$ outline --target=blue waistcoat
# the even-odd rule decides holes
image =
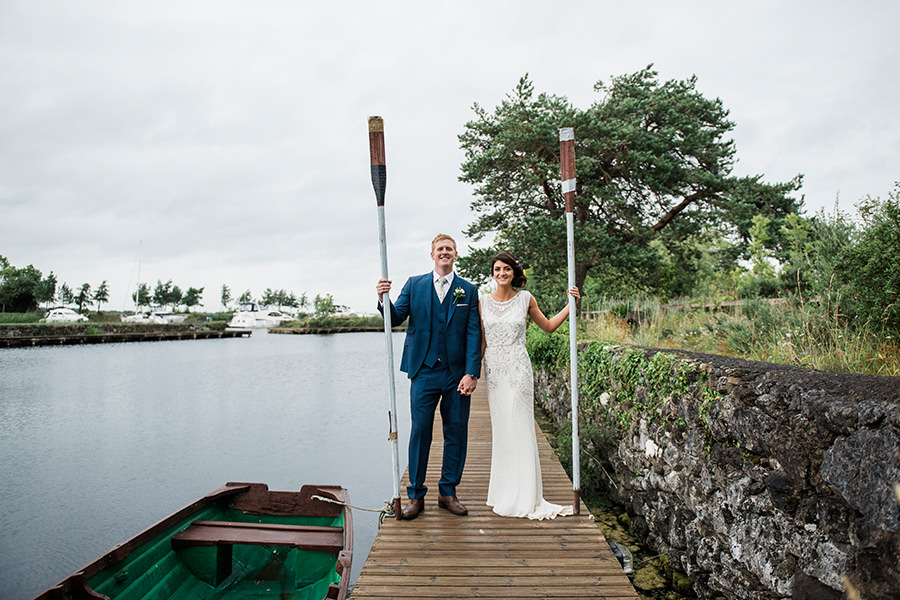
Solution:
[[[432,305],[430,331],[431,333],[424,363],[425,366],[434,367],[439,359],[444,366],[449,366],[447,359],[446,332],[446,326],[448,313],[450,292],[446,294],[443,303],[438,299],[437,292],[432,289],[431,299]]]

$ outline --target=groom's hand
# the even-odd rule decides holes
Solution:
[[[383,302],[382,297],[384,293],[390,292],[391,286],[391,280],[385,279],[380,279],[376,285],[376,289],[378,296],[379,302]]]
[[[470,376],[471,375],[466,374],[460,382],[458,386],[458,390],[461,395],[470,396],[475,390],[477,386],[477,379]]]

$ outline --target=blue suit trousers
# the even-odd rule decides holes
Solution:
[[[411,380],[410,394],[411,410],[411,426],[409,448],[409,474],[410,484],[407,490],[408,498],[423,498],[427,491],[425,480],[436,410],[439,405],[444,439],[441,475],[438,485],[440,496],[456,496],[456,488],[461,479],[466,457],[468,434],[467,430],[471,401],[471,397],[460,395],[457,389],[460,380],[454,377],[448,368],[439,364],[434,367],[423,367]]]

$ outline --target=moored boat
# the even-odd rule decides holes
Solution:
[[[117,546],[35,598],[39,600],[78,600],[84,598],[116,600],[271,598],[289,598],[297,600],[344,599],[348,594],[352,551],[352,521],[347,490],[339,486],[323,485],[304,485],[299,492],[271,491],[263,483],[228,483]]]
[[[289,315],[285,314],[278,310],[267,308],[263,305],[253,302],[245,302],[234,314],[227,326],[231,328],[268,328],[277,327],[294,319]]]
[[[86,317],[69,308],[60,306],[48,309],[43,318],[39,321],[49,323],[59,323],[82,322],[89,320]]]
[[[122,322],[129,323],[158,324],[166,324],[167,322],[165,318],[157,315],[151,311],[141,313],[137,313],[127,316],[123,315],[120,317]]]
[[[160,324],[183,323],[189,316],[185,314],[181,315],[171,312],[165,312],[147,311],[142,313],[138,313],[128,316],[123,315],[121,318],[122,322],[152,324]]]

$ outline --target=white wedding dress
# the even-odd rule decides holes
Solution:
[[[499,515],[540,520],[573,513],[572,506],[560,506],[543,500],[541,473],[535,431],[533,397],[533,371],[525,344],[528,308],[531,296],[528,291],[519,291],[513,298],[505,302],[496,302],[488,293],[481,296],[480,303],[486,346],[483,362],[492,424],[492,458],[487,503]]]

